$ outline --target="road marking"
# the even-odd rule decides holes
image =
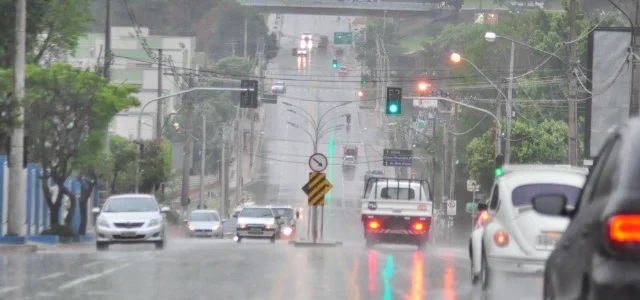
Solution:
[[[39,276],[38,280],[45,280],[54,278],[59,277],[65,274],[63,273],[65,272],[56,272],[54,273],[40,277]]]
[[[74,280],[68,282],[62,285],[57,289],[61,290],[66,290],[82,283],[93,280],[112,273],[117,271],[118,270],[125,268],[131,265],[131,263],[127,263],[113,268],[108,269],[102,272],[84,276]]]
[[[21,287],[19,286],[9,286],[11,287],[7,287],[0,289],[0,296],[17,289]]]
[[[88,268],[90,267],[101,263],[101,261],[93,261],[95,262],[90,262],[83,265],[81,266],[84,268]]]

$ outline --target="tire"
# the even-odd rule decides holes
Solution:
[[[235,237],[237,237],[236,242],[237,243],[241,243],[242,237],[238,236]]]
[[[96,247],[98,251],[101,251],[108,250],[109,246],[109,244],[105,242],[96,242]]]
[[[276,242],[276,235],[274,234],[270,239],[270,241],[272,244]]]
[[[164,249],[164,239],[163,241],[155,242],[155,248],[156,250],[160,250]]]
[[[484,249],[483,249],[482,253],[481,270],[480,276],[481,278],[482,286],[482,290],[485,291],[489,289],[491,282],[491,271],[489,266],[488,263]]]

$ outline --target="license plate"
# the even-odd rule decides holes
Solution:
[[[135,236],[136,234],[136,232],[134,231],[124,231],[126,232],[122,232],[121,235],[124,236]]]
[[[248,231],[251,233],[260,233],[262,230],[259,228],[253,228]]]
[[[539,235],[538,236],[538,248],[541,249],[551,250],[555,248],[557,243],[560,238],[561,234],[558,232],[550,232]]]

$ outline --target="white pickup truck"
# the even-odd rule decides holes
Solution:
[[[429,236],[431,226],[433,206],[431,189],[428,181],[424,180],[394,179],[388,178],[369,178],[361,208],[361,215],[367,247],[371,247],[377,243],[396,243],[417,245],[419,249],[424,249]]]

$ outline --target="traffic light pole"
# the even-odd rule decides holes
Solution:
[[[497,129],[501,133],[502,125],[498,117],[493,113],[489,111],[482,108],[471,105],[445,97],[433,96],[428,97],[403,97],[403,99],[410,100],[439,100],[448,102],[456,104],[465,107],[490,115],[496,123]],[[501,142],[502,137],[498,134],[498,140],[499,144],[498,149],[498,154],[502,154],[502,140]]]

